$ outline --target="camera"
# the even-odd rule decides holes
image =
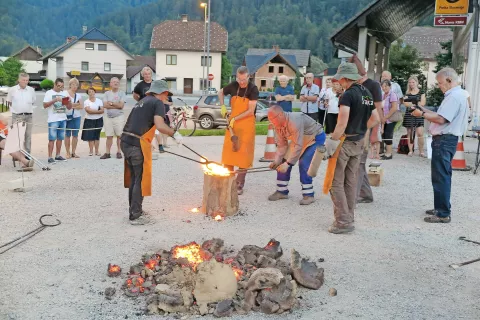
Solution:
[[[404,98],[404,102],[408,102],[413,104],[413,105],[417,106],[419,101],[419,97],[416,95],[406,95]]]

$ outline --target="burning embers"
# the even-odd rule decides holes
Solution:
[[[195,242],[179,246],[174,246],[170,251],[160,250],[155,253],[147,254],[142,257],[142,262],[131,267],[123,287],[125,294],[131,297],[146,296],[147,312],[151,314],[186,313],[194,315],[204,315],[212,312],[215,316],[231,316],[235,311],[243,314],[251,310],[272,314],[278,314],[292,309],[297,303],[297,282],[305,287],[318,289],[323,282],[323,269],[318,268],[315,264],[300,258],[297,252],[293,251],[291,264],[280,260],[283,252],[279,242],[272,239],[264,248],[250,245],[245,246],[236,254],[231,254],[235,251],[225,249],[223,239],[211,239],[200,245]],[[121,269],[115,265],[109,265],[107,273]]]
[[[120,266],[116,265],[108,264],[108,266],[107,273],[109,277],[115,277],[120,275],[121,274],[121,270]]]
[[[203,163],[202,168],[205,174],[213,176],[221,176],[226,177],[231,176],[232,172],[227,168],[221,165],[214,163],[207,163],[209,164],[204,164]]]

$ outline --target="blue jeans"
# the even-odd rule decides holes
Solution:
[[[432,142],[431,178],[434,194],[434,208],[437,212],[437,217],[449,217],[451,213],[451,207],[450,198],[451,194],[452,160],[455,154],[458,141],[458,137],[453,135],[442,135],[438,136],[434,136]]]
[[[303,196],[314,196],[313,185],[313,179],[307,174],[310,164],[318,146],[324,145],[326,138],[326,134],[323,132],[315,137],[315,144],[312,145],[306,148],[298,162],[300,175],[300,181],[302,185],[302,192]],[[291,175],[292,167],[289,167],[286,173],[277,172],[277,191],[283,194],[289,194],[288,183],[290,179]]]
[[[63,141],[65,137],[65,134],[66,120],[62,120],[62,121],[49,122],[48,125],[49,126],[48,133],[48,140],[50,141],[61,140]]]

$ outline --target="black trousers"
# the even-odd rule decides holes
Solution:
[[[338,118],[338,114],[330,113],[328,113],[326,117],[326,123],[325,125],[326,129],[326,133],[329,134],[334,132],[337,122]]]
[[[130,170],[131,177],[130,181],[129,192],[129,219],[134,220],[140,217],[143,211],[142,208],[143,200],[141,184],[142,183],[143,167],[144,159],[142,151],[140,147],[134,146],[124,142],[121,142],[121,149],[124,154],[126,162]]]
[[[392,123],[385,124],[384,128],[384,132],[382,136],[383,142],[387,145],[391,145],[393,144],[393,140],[394,131],[396,124],[396,122]]]
[[[326,110],[319,109],[318,118],[318,122],[322,125],[324,125],[324,122]]]
[[[317,112],[315,113],[306,113],[307,115],[313,119],[318,122],[319,120],[319,113]],[[323,122],[323,117],[322,120]]]

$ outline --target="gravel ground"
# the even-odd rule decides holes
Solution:
[[[480,177],[469,172],[455,172],[452,197],[453,219],[450,225],[434,225],[423,223],[423,211],[432,207],[433,200],[428,159],[395,155],[393,160],[384,162],[385,174],[383,185],[374,189],[375,203],[359,205],[356,211],[356,231],[349,235],[331,235],[326,231],[332,220],[333,211],[330,198],[319,193],[317,202],[307,207],[299,207],[300,189],[298,172],[294,170],[291,185],[291,199],[269,204],[266,198],[275,189],[275,173],[252,174],[247,177],[246,192],[240,199],[242,214],[222,222],[215,222],[187,211],[201,204],[203,177],[198,165],[163,153],[153,164],[153,196],[145,199],[144,204],[157,223],[147,226],[131,226],[127,220],[127,192],[122,185],[123,162],[115,159],[101,160],[87,156],[87,143],[80,143],[80,159],[54,165],[51,172],[36,171],[27,175],[27,185],[34,189],[24,194],[10,192],[11,181],[21,177],[20,173],[12,171],[11,161],[5,157],[0,170],[1,227],[0,243],[4,243],[36,227],[39,215],[50,213],[57,215],[62,222],[60,226],[46,230],[20,246],[0,256],[0,288],[0,319],[158,319],[139,315],[144,306],[120,294],[120,281],[106,277],[107,263],[116,263],[126,269],[137,261],[144,252],[217,237],[238,249],[247,244],[264,245],[273,237],[280,241],[286,254],[293,248],[314,259],[324,258],[325,284],[319,291],[301,289],[300,307],[291,314],[269,317],[254,313],[233,319],[480,319],[480,262],[454,270],[447,265],[480,257],[480,246],[459,241],[458,236],[464,236],[480,241],[478,230],[480,202],[478,192]],[[187,138],[186,143],[213,159],[219,160],[222,137]],[[42,160],[46,160],[46,134],[35,134],[33,153]],[[102,294],[107,286],[117,287],[117,293],[112,301],[107,301]],[[256,160],[263,155],[265,137],[257,137]],[[320,192],[325,169],[324,165],[314,187]],[[466,142],[466,150],[476,150],[476,141],[471,139]],[[338,296],[330,297],[327,292],[332,286],[338,290]],[[467,162],[473,164],[474,154],[467,154]],[[180,152],[189,155],[184,147]]]

